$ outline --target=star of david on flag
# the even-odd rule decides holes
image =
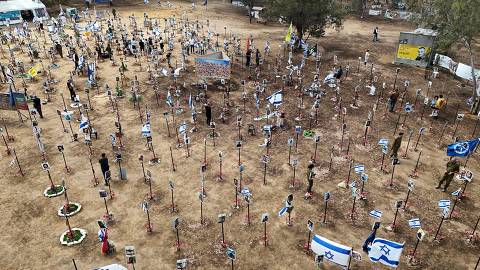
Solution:
[[[385,265],[395,268],[398,266],[401,255],[404,245],[404,243],[399,243],[384,239],[380,238],[376,238],[372,243],[372,245],[368,247],[368,255],[371,261],[375,263],[379,262]]]
[[[381,211],[375,210],[373,210],[369,212],[369,215],[375,218],[380,219],[383,213]]]
[[[143,124],[141,131],[142,137],[151,137],[151,131],[150,124],[145,124],[144,126]]]
[[[447,156],[459,156],[464,157],[470,155],[470,154],[477,146],[479,142],[480,138],[476,138],[468,141],[461,141],[451,144],[450,143],[447,147]]]
[[[415,218],[408,220],[408,223],[411,228],[420,228],[421,226],[420,219],[418,218]]]
[[[453,196],[459,197],[457,196],[461,195],[462,188],[460,188],[450,194],[452,195]]]
[[[358,173],[363,173],[365,169],[364,165],[360,164],[358,164],[354,166],[354,169],[355,173],[360,174]]]
[[[282,104],[283,96],[282,90],[281,90],[274,93],[270,96],[266,98],[270,103],[276,107],[280,106]]]
[[[443,209],[444,208],[449,208],[450,204],[451,206],[451,201],[446,199],[442,199],[444,200],[439,200],[438,204],[439,208]]]
[[[315,235],[312,239],[311,244],[311,248],[314,253],[318,255],[323,255],[326,260],[327,260],[345,267],[349,266],[348,265],[352,250],[352,248],[332,241],[318,235]]]

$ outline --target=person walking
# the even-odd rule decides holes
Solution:
[[[391,157],[397,165],[399,163],[398,158],[398,151],[400,148],[402,141],[404,132],[400,132],[399,133],[395,138],[392,146],[390,158]]]
[[[260,63],[260,59],[261,55],[259,49],[257,49],[255,54],[256,58],[255,61],[256,59],[256,66],[258,67]]]
[[[308,166],[307,177],[308,187],[307,185],[307,190],[304,197],[305,200],[310,199],[311,199],[312,195],[313,179],[315,176],[315,174],[313,170],[314,169],[314,165],[313,164],[309,164]]]
[[[379,32],[378,27],[375,27],[373,31],[373,42],[377,42],[379,41],[378,36]]]
[[[388,104],[387,102],[388,107],[388,111],[390,112],[394,112],[395,106],[399,96],[398,90],[394,89],[389,93]]]
[[[58,42],[56,42],[55,47],[56,50],[58,55],[60,55],[61,58],[63,58],[63,50],[62,45]]]
[[[105,185],[108,186],[109,184],[109,183],[106,177],[106,172],[110,171],[109,170],[109,163],[108,158],[107,158],[105,153],[103,153],[102,152],[101,157],[99,160],[100,165],[103,177],[104,177]]]
[[[364,57],[364,65],[366,66],[369,60],[369,56],[370,56],[369,50],[366,50]]]
[[[32,102],[33,100],[33,105],[36,110],[40,116],[40,118],[43,118],[42,107],[40,98],[36,97],[38,96],[33,96]]]
[[[211,107],[207,102],[205,105],[205,110],[206,120],[207,126],[210,126],[212,115],[212,111]]]
[[[252,52],[251,49],[248,49],[246,53],[246,66],[249,67],[250,65],[251,60],[251,56]]]
[[[69,91],[71,100],[73,102],[75,102],[76,96],[77,96],[75,91],[74,86],[72,79],[69,79],[67,82],[67,87]]]
[[[446,170],[443,176],[440,180],[436,188],[436,189],[440,189],[443,183],[445,182],[444,189],[443,187],[443,192],[446,192],[455,174],[459,172],[460,168],[460,164],[457,158],[453,157],[447,164],[446,166]]]

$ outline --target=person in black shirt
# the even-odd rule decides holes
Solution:
[[[210,126],[212,115],[212,111],[211,107],[208,103],[206,104],[205,105],[205,110],[206,120],[207,126]]]
[[[70,95],[72,102],[75,102],[76,94],[75,90],[74,89],[74,85],[72,80],[70,78],[67,82],[67,87],[70,93]]]
[[[62,59],[63,57],[63,50],[61,44],[57,42],[55,45],[55,48],[57,52],[57,54],[59,54]]]
[[[248,67],[250,66],[251,58],[251,53],[252,53],[250,49],[248,49],[246,55],[246,66]]]
[[[41,100],[36,96],[34,96],[33,99],[32,98],[34,108],[36,109],[40,116],[40,118],[43,118],[43,115],[41,105]]]
[[[256,66],[258,67],[260,63],[260,52],[258,48],[256,51]]]
[[[105,153],[102,153],[101,155],[101,159],[99,161],[101,168],[102,174],[104,178],[105,184],[106,185],[108,186],[108,181],[105,177],[106,172],[109,171],[109,163],[108,158],[107,158]]]

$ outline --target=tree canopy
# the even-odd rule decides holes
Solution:
[[[480,35],[480,0],[410,0],[407,2],[409,9],[418,12],[419,16],[415,19],[419,25],[430,27],[438,31],[437,41],[437,46],[441,49],[448,50],[453,45],[459,43],[463,45],[469,53],[471,67],[475,67],[475,52],[473,46],[476,42],[476,38]],[[473,91],[472,96],[476,98],[473,106],[471,111],[478,112],[478,97],[475,90],[477,86],[474,78],[473,83]],[[472,77],[475,78],[474,73],[472,68]]]
[[[289,23],[291,22],[297,31],[297,36],[302,39],[306,33],[307,34],[316,37],[324,36],[325,28],[332,25],[338,28],[342,26],[344,17],[346,13],[339,1],[333,0],[267,0],[267,12],[270,17],[275,18],[280,18]]]

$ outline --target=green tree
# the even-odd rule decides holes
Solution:
[[[247,6],[249,14],[249,22],[252,23],[252,9],[256,2],[256,0],[241,0],[242,3],[246,6]]]
[[[468,52],[470,61],[470,66],[473,67],[471,74],[473,81],[472,95],[474,98],[474,102],[471,108],[471,113],[478,113],[479,107],[479,98],[476,91],[477,87],[474,70],[475,64],[475,56],[474,45],[480,33],[480,0],[410,0],[407,2],[409,9],[418,12],[419,16],[415,18],[419,25],[430,27],[438,31],[437,44],[440,49],[448,50],[452,45],[460,43],[465,47]]]
[[[332,25],[338,28],[342,26],[345,12],[339,1],[333,0],[267,0],[267,14],[271,17],[276,19],[281,18],[295,27],[298,36],[301,40],[305,34],[308,34],[307,38],[310,36],[319,37],[323,36],[325,32],[325,28]]]

